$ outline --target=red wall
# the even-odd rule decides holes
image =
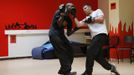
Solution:
[[[22,23],[27,22],[29,24],[36,24],[38,29],[49,29],[52,19],[54,13],[57,8],[58,8],[59,4],[63,3],[70,2],[74,3],[77,8],[77,12],[78,12],[77,14],[79,19],[81,19],[85,16],[82,10],[82,5],[85,3],[90,3],[93,7],[93,9],[96,9],[98,6],[98,0],[68,0],[70,1],[66,0],[46,0],[48,1],[44,0],[1,0],[0,3],[0,56],[6,56],[8,55],[8,51],[7,36],[6,37],[4,33],[5,27],[8,24],[16,23],[17,22]]]
[[[129,25],[129,28],[127,32],[126,23],[124,24],[122,24],[121,20],[118,25],[118,28],[117,29],[115,28],[111,25],[110,24],[110,29],[111,29],[109,33],[111,37],[112,36],[115,35],[119,37],[119,43],[117,47],[118,48],[130,48],[134,45],[131,43],[125,43],[124,38],[126,36],[133,36],[134,31],[133,33],[134,28],[133,30],[134,25],[132,21],[132,23],[133,24]],[[129,50],[125,50],[121,51],[123,50],[118,50],[119,58],[121,59],[125,58],[129,58],[130,56],[130,51]],[[117,58],[117,52],[116,54],[117,50],[116,52],[117,49],[115,48],[111,48],[110,51],[110,57],[113,58]],[[123,27],[123,31],[122,29]]]

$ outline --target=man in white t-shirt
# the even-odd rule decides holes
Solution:
[[[117,71],[114,65],[110,64],[105,58],[103,53],[104,51],[102,49],[103,45],[108,44],[108,33],[106,28],[105,19],[104,21],[104,16],[103,12],[99,9],[98,9],[94,11],[92,9],[90,5],[89,4],[85,4],[83,7],[83,10],[87,16],[87,17],[82,20],[83,21],[78,21],[78,19],[76,17],[76,12],[73,12],[72,14],[74,18],[75,24],[76,22],[77,27],[82,27],[80,26],[88,25],[90,33],[91,33],[92,40],[90,45],[87,47],[86,60],[86,65],[85,65],[86,67],[85,72],[81,75],[92,75],[93,67],[94,63],[94,59],[95,60],[103,67],[107,70],[110,70],[111,72],[117,74],[115,75],[120,75]]]

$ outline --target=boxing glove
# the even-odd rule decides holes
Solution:
[[[80,27],[75,27],[72,31],[68,32],[67,33],[68,36],[72,35],[73,33],[80,29]]]
[[[59,11],[62,12],[60,13],[65,12],[65,6],[66,5],[63,4],[59,5]]]
[[[87,19],[86,18],[84,22],[87,23],[92,23],[96,20],[91,16],[90,15]]]
[[[75,19],[76,16],[76,9],[73,5],[71,8],[71,12],[70,12]]]

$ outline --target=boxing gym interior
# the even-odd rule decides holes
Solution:
[[[60,65],[59,61],[54,51],[55,50],[52,45],[49,39],[49,29],[50,29],[55,11],[60,8],[59,7],[60,4],[73,3],[76,8],[76,14],[78,19],[81,20],[86,16],[84,13],[82,8],[85,3],[87,3],[91,5],[93,10],[100,9],[103,11],[109,38],[109,44],[103,47],[109,50],[108,52],[107,61],[115,65],[120,74],[121,75],[134,75],[134,20],[134,12],[133,8],[134,0],[0,0],[0,75],[60,75],[56,72],[58,72]],[[72,66],[72,71],[76,71],[78,73],[75,75],[80,75],[84,72],[85,68],[86,58],[86,53],[87,45],[90,45],[92,38],[91,39],[91,34],[87,26],[85,26],[75,32],[71,35],[70,36],[66,36],[70,42],[71,47],[72,46],[74,53],[74,58]],[[93,75],[116,75],[114,74],[113,74],[109,71],[105,70],[102,66],[95,61],[94,62],[93,71]],[[71,17],[73,26],[72,27],[76,26],[73,19]],[[66,29],[65,27],[65,31],[66,33]],[[42,50],[43,47],[43,52]],[[39,49],[38,51],[36,50]]]

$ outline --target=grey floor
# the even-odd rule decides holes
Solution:
[[[35,60],[31,58],[24,58],[26,59],[22,59],[6,60],[0,60],[0,75],[58,75],[57,73],[57,69],[58,70],[60,65],[59,64],[58,59],[44,60]],[[114,63],[117,67],[117,68],[121,74],[122,75],[134,75],[134,61],[131,65],[129,62],[126,61],[122,62],[121,61],[118,65],[117,61],[113,61],[110,63]],[[85,57],[78,57],[80,58],[75,58],[74,61],[72,68],[72,71],[77,71],[77,75],[79,75],[84,71]],[[102,68],[99,64],[95,62],[93,75],[110,75],[112,74],[108,71]]]

